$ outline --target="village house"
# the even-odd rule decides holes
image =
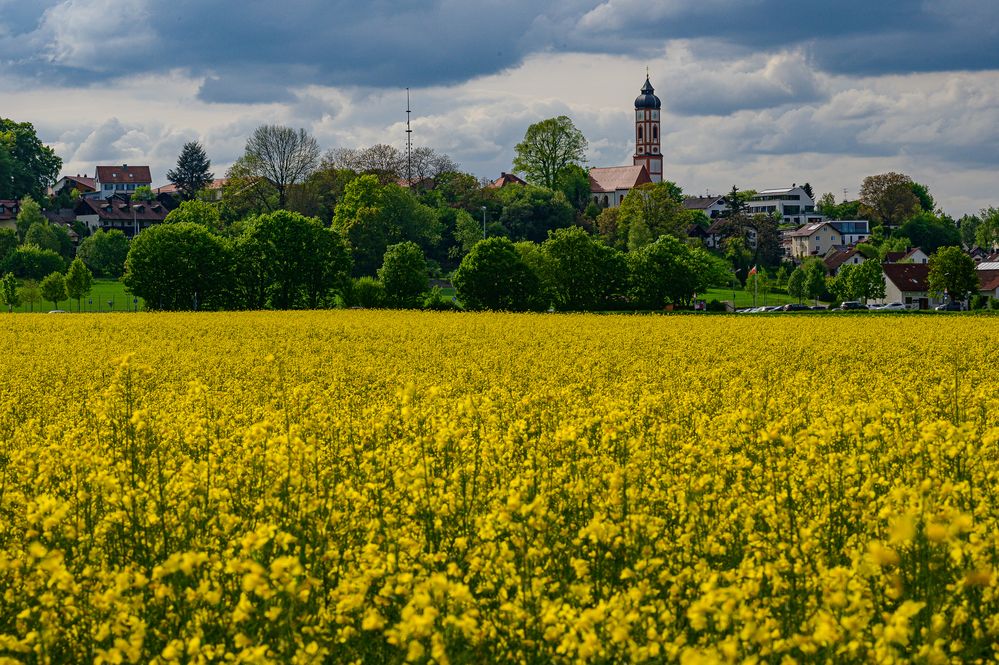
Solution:
[[[999,261],[993,262],[984,262],[975,267],[979,278],[980,286],[979,293],[990,297],[999,299]]]
[[[210,193],[211,200],[216,201],[222,200],[223,187],[228,183],[226,178],[221,178],[213,180],[205,186],[204,191]],[[176,184],[171,183],[151,190],[155,196],[168,195],[174,197],[179,196],[179,189]]]
[[[807,224],[785,234],[790,240],[790,256],[798,261],[815,256],[822,256],[833,247],[847,247],[852,246],[869,238],[869,222],[865,220],[838,220],[815,222]]]
[[[86,224],[91,233],[99,229],[107,230],[116,229],[121,231],[130,239],[146,228],[163,222],[169,212],[159,201],[148,202],[132,201],[126,195],[116,195],[104,200],[80,199],[75,209],[76,219]]]
[[[514,185],[525,186],[528,184],[524,180],[514,174],[505,172],[501,172],[501,176],[486,187],[490,189],[501,189],[507,186]]]
[[[823,260],[827,270],[827,274],[831,276],[837,276],[844,265],[860,265],[867,259],[858,251],[856,247],[844,248],[836,248],[829,251]]]
[[[757,192],[749,201],[746,206],[746,212],[752,215],[759,214],[772,215],[777,212],[783,219],[783,223],[797,225],[820,222],[824,219],[822,215],[815,213],[815,202],[802,187],[792,184],[791,188],[768,189]]]
[[[714,220],[721,216],[728,208],[722,196],[713,196],[710,195],[702,197],[684,197],[683,205],[686,210],[698,211],[703,213],[709,219]]]
[[[885,256],[884,263],[905,263],[928,264],[929,256],[919,248],[912,248],[908,250],[897,252],[888,252]]]
[[[929,272],[929,265],[918,263],[886,263],[882,265],[885,282],[885,298],[868,301],[880,304],[896,302],[900,302],[918,309],[931,309],[942,302],[939,298],[930,295],[928,282]]]
[[[591,168],[589,172],[590,188],[593,202],[602,207],[618,207],[630,191],[639,185],[651,183],[652,181],[644,165],[600,168]]]
[[[50,188],[50,195],[57,196],[64,191],[70,191],[74,189],[81,195],[96,191],[96,178],[85,175],[81,177],[78,173],[76,176],[63,176]]]
[[[84,194],[84,199],[92,199],[101,200],[116,194],[132,194],[139,186],[146,186],[151,188],[152,184],[151,172],[149,166],[130,166],[124,164],[120,166],[96,166],[95,191]]]
[[[16,229],[16,219],[20,209],[19,201],[13,200],[0,199],[0,228]]]

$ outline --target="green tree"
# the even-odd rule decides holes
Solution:
[[[29,311],[33,312],[34,304],[40,302],[42,298],[42,294],[37,281],[33,279],[25,279],[18,290],[18,295],[21,301],[29,305]]]
[[[169,212],[164,221],[166,223],[173,223],[188,222],[201,225],[214,232],[219,232],[224,228],[218,205],[196,199],[184,200],[176,209]]]
[[[827,290],[837,299],[841,301],[848,301],[856,298],[852,276],[857,266],[853,264],[844,264],[834,278],[827,278]]]
[[[934,197],[930,194],[927,186],[916,182],[912,182],[911,187],[911,191],[916,198],[922,211],[931,213],[935,211],[936,205]]]
[[[19,208],[19,212],[16,219],[16,226],[19,242],[24,243],[28,230],[35,224],[44,224],[48,221],[44,216],[40,207],[33,198],[27,197],[20,201]]]
[[[144,299],[148,307],[161,310],[216,309],[224,306],[229,291],[233,260],[232,251],[228,243],[201,226],[189,223],[155,225],[135,237],[129,249],[123,282],[134,295]]]
[[[817,258],[813,258],[805,261],[801,266],[805,275],[805,296],[812,298],[817,302],[818,298],[824,294],[826,289],[826,267],[822,260]]]
[[[654,242],[663,235],[668,235],[678,238],[683,238],[692,219],[682,204],[682,193],[678,202],[675,183],[667,182],[644,184],[633,189],[627,194],[619,207],[617,217],[617,234],[626,234],[628,250],[634,251]]]
[[[354,261],[354,275],[374,275],[381,263],[388,245],[412,240],[427,253],[441,241],[441,230],[439,218],[433,209],[420,203],[412,193],[394,184],[381,185],[375,175],[364,175],[347,184],[342,200],[337,206],[332,226],[349,244]]]
[[[387,300],[384,283],[370,276],[364,276],[354,280],[352,286],[350,300],[351,304],[364,308],[372,309],[384,307]]]
[[[8,312],[12,312],[13,308],[20,306],[21,300],[16,277],[8,271],[0,281],[0,299],[4,304],[8,306]]]
[[[19,243],[16,231],[12,229],[2,228],[0,231],[0,266],[4,263],[13,251],[15,251]]]
[[[577,211],[581,212],[586,209],[590,201],[590,182],[588,172],[577,164],[569,164],[560,170],[556,178],[556,189],[562,193],[571,206]]]
[[[992,250],[999,246],[999,208],[994,207],[990,207],[982,210],[980,214],[981,220],[975,233],[975,240],[977,245],[982,248],[988,250]]]
[[[808,294],[806,288],[807,277],[804,269],[799,265],[791,274],[788,279],[787,287],[787,291],[790,296],[798,299],[799,305]]]
[[[886,287],[883,270],[879,261],[866,260],[862,263],[854,265],[851,277],[851,290],[854,298],[858,298],[864,302],[868,300],[884,298],[886,293]]]
[[[863,206],[862,210],[875,222],[889,229],[900,226],[903,222],[920,209],[920,202],[913,190],[913,181],[909,176],[894,172],[869,176],[864,179],[860,192],[860,200]]]
[[[510,239],[499,237],[492,237],[478,242],[463,259],[452,280],[460,300],[466,309],[477,310],[487,309],[491,310],[522,311],[538,308],[539,278],[526,264]]]
[[[67,273],[65,282],[68,297],[72,299],[76,299],[78,303],[78,311],[82,311],[82,298],[91,292],[92,289],[93,277],[91,272],[80,258],[75,258],[71,264]]]
[[[50,250],[40,248],[34,245],[22,245],[10,254],[2,267],[3,271],[12,271],[17,277],[39,280],[53,272],[62,272],[65,268],[65,262],[58,254]]]
[[[686,306],[691,303],[696,293],[702,293],[711,287],[724,285],[731,274],[726,263],[714,257],[702,248],[692,247],[671,235],[663,235],[651,244],[628,254],[630,293],[633,303],[640,307],[658,309],[667,304]]]
[[[147,185],[143,185],[136,188],[131,195],[131,199],[135,201],[141,201],[148,202],[153,200],[154,196],[151,187]]]
[[[6,118],[0,118],[0,199],[17,200],[29,197],[37,201],[43,200],[47,190],[57,179],[63,162],[50,147],[46,146],[39,140],[32,123],[18,123]]]
[[[413,242],[408,241],[389,246],[385,253],[382,267],[378,271],[378,278],[384,284],[386,297],[391,306],[399,308],[416,308],[422,302],[422,295],[429,289],[429,283],[426,258],[421,248]]]
[[[350,267],[350,258],[347,247],[342,238],[313,218],[307,218],[297,213],[280,210],[249,221],[243,235],[243,240],[236,249],[237,263],[242,283],[242,293],[250,295],[245,305],[254,308],[267,306],[277,309],[287,309],[304,307],[317,308],[330,302],[335,292],[345,290]]]
[[[199,192],[207,187],[213,180],[214,174],[209,171],[211,163],[199,141],[185,142],[177,161],[176,168],[167,172],[167,179],[176,186],[182,200],[187,201],[194,199]]]
[[[961,245],[961,235],[957,227],[948,219],[943,219],[930,212],[920,211],[909,218],[897,231],[897,235],[908,238],[910,246],[918,247],[929,255],[935,252],[939,247],[957,245]]]
[[[628,273],[626,260],[620,252],[600,242],[578,227],[554,230],[540,248],[545,261],[544,277],[556,308],[562,310],[590,310],[606,308],[624,295],[626,290]]]
[[[537,243],[543,242],[551,231],[572,225],[575,215],[573,208],[566,199],[563,193],[533,186],[525,187],[507,187],[502,189],[498,196],[503,207],[498,220],[500,228],[492,227],[488,229],[490,235],[495,235],[498,230],[504,233],[514,241],[527,240]]]
[[[929,260],[929,275],[928,280],[930,293],[938,296],[947,294],[952,301],[964,301],[971,295],[979,291],[980,284],[974,260],[958,246],[940,248]]]
[[[118,279],[124,272],[125,264],[129,249],[128,239],[120,230],[114,229],[107,231],[100,229],[82,241],[77,251],[77,255],[93,273],[99,276]]]
[[[67,298],[67,290],[64,276],[59,272],[53,272],[43,279],[40,286],[42,297],[47,300],[53,303],[53,309],[58,309],[58,303]]]
[[[581,165],[586,159],[587,142],[581,131],[576,128],[571,119],[564,115],[538,122],[529,126],[522,141],[515,147],[516,155],[513,162],[513,167],[515,171],[524,173],[527,181],[553,190],[557,188],[559,176],[568,165]]]
[[[976,215],[964,215],[957,223],[960,233],[962,243],[970,248],[977,244],[976,237],[977,231],[980,226],[982,221],[980,217]]]

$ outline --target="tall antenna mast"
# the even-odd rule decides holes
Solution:
[[[410,91],[408,87],[406,88],[407,94],[407,127],[406,131],[407,135],[407,180],[410,187],[413,185],[412,178],[412,131],[410,121],[411,116],[410,99]]]

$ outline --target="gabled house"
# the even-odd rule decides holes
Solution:
[[[83,196],[88,199],[105,199],[116,194],[131,194],[137,188],[141,186],[147,186],[151,188],[152,184],[151,172],[149,166],[130,166],[124,164],[120,166],[96,166],[95,191]]]
[[[977,271],[980,283],[979,292],[980,294],[994,298],[999,299],[999,263],[988,264],[993,265],[997,268],[980,269],[980,267]]]
[[[605,208],[619,206],[627,194],[633,189],[643,184],[653,183],[649,173],[644,165],[629,166],[598,168],[590,168],[589,174],[591,197],[593,203]]]
[[[766,189],[758,192],[746,203],[746,212],[751,215],[756,214],[771,215],[777,212],[782,217],[785,224],[797,224],[816,223],[822,220],[823,216],[815,212],[815,202],[802,187],[793,184],[790,188]]]
[[[20,209],[20,202],[12,199],[10,200],[0,199],[0,228],[5,228],[16,229],[16,219]]]
[[[905,263],[928,264],[929,256],[919,248],[912,248],[903,252],[888,252],[885,256],[884,263]]]
[[[700,211],[708,218],[713,220],[721,216],[728,208],[722,196],[705,196],[703,197],[685,197],[683,203],[684,209],[689,210]]]
[[[794,259],[801,260],[814,256],[823,256],[831,247],[852,246],[869,238],[869,222],[865,220],[837,220],[815,222],[803,225],[795,230],[787,232],[784,236],[790,240],[790,254]]]
[[[527,185],[526,181],[511,173],[501,172],[501,176],[486,187],[490,189],[501,189],[504,187],[512,185],[526,186]]]
[[[928,283],[929,265],[918,263],[884,263],[882,269],[884,274],[886,294],[884,298],[871,302],[885,303],[902,302],[908,305],[914,305],[919,309],[929,309],[941,303],[937,297],[930,296]]]
[[[117,228],[130,238],[149,227],[163,222],[170,211],[158,201],[147,202],[132,201],[126,196],[116,195],[104,200],[81,199],[74,210],[77,220],[84,222],[92,233],[101,228],[106,231]]]
[[[827,273],[831,276],[837,276],[841,268],[845,265],[858,265],[862,263],[867,259],[854,247],[849,248],[838,248],[827,254],[823,261],[826,267]]]
[[[81,176],[78,174],[75,176],[62,176],[51,188],[52,195],[58,195],[63,191],[69,191],[75,188],[81,195],[96,191],[96,179],[87,175]]]

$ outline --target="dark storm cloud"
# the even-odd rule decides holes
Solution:
[[[106,0],[67,0],[49,3],[0,1],[0,63],[27,76],[46,73],[50,80],[102,79],[180,68],[207,79],[199,95],[203,100],[234,103],[287,100],[287,87],[305,84],[370,87],[417,87],[452,84],[515,66],[531,53],[574,50],[628,54],[656,53],[672,39],[696,40],[711,49],[727,50],[732,57],[752,52],[805,48],[814,67],[831,73],[864,74],[995,68],[999,58],[999,4],[992,0],[840,0],[836,2],[802,3],[797,0],[523,0],[472,2],[461,0],[330,0],[250,0],[237,4],[215,0],[134,0],[128,4]]]

